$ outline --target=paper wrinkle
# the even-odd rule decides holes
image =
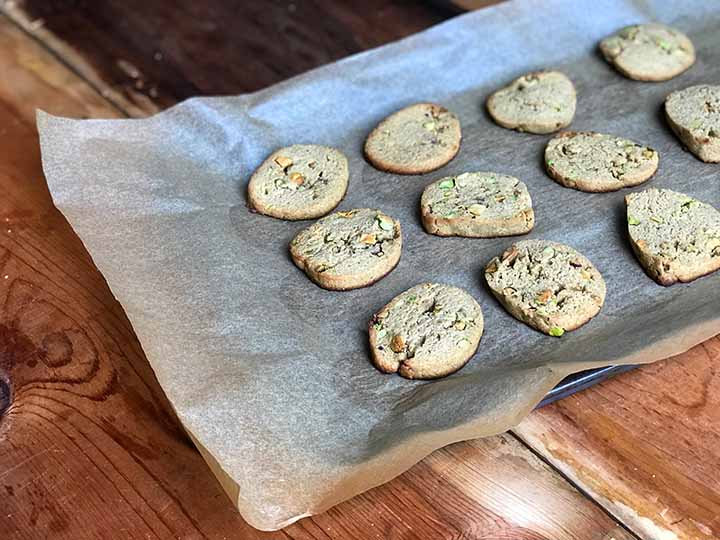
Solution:
[[[560,187],[543,172],[542,155],[548,137],[516,133],[494,125],[483,108],[487,95],[525,72],[545,68],[561,69],[575,82],[579,103],[571,130],[599,130],[653,146],[660,152],[660,170],[646,186],[678,189],[720,207],[719,166],[701,163],[682,149],[663,119],[661,104],[671,90],[720,79],[720,15],[706,2],[599,0],[590,5],[569,0],[507,2],[457,18],[399,42],[331,64],[259,92],[243,96],[195,98],[144,120],[68,120],[38,112],[43,165],[54,202],[77,232],[127,314],[153,368],[176,413],[246,520],[256,527],[272,530],[319,511],[400,474],[429,452],[454,441],[499,433],[515,425],[566,373],[607,364],[649,362],[678,353],[720,332],[720,272],[689,284],[663,288],[644,275],[628,244],[623,198],[632,189],[600,195]],[[546,337],[512,318],[490,294],[482,278],[484,265],[513,242],[513,238],[483,239],[440,238],[423,233],[418,206],[423,187],[438,178],[467,171],[491,171],[516,176],[528,186],[536,213],[536,229],[525,238],[544,238],[569,244],[588,257],[604,276],[609,290],[602,312],[587,325],[558,339]],[[245,191],[251,173],[274,149],[294,143],[317,143],[338,147],[349,159],[350,187],[339,209],[376,207],[401,220],[404,250],[398,268],[372,287],[348,292],[327,292],[312,284],[288,257],[288,242],[310,222],[286,222],[248,212]],[[486,328],[477,354],[459,373],[434,382],[410,381],[378,373],[369,362],[367,324],[370,316],[403,290],[423,281],[439,281],[467,289],[482,305]],[[424,100],[438,101],[459,115],[464,131],[459,155],[441,170],[419,177],[401,177],[374,170],[362,157],[363,140],[378,121],[401,106]],[[698,49],[698,65],[667,83],[639,83],[625,79],[604,62],[597,51],[597,41],[624,25],[650,20],[674,23],[689,35]]]

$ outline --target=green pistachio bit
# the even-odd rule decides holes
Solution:
[[[655,216],[651,216],[650,219],[650,220],[659,224],[663,224],[664,222],[664,220],[660,218]]]
[[[454,187],[455,185],[455,180],[451,178],[452,179],[447,179],[442,181],[437,185],[441,189],[450,189]]]
[[[434,122],[427,122],[423,123],[423,128],[430,131],[434,131],[436,130],[436,126]]]
[[[657,41],[658,46],[667,51],[669,51],[671,48],[671,44],[666,41],[661,39]]]
[[[631,216],[628,216],[627,219],[629,225],[631,225],[635,226],[640,224],[641,223],[640,220],[637,219]]]
[[[554,163],[552,160],[548,160],[547,163],[548,166],[552,167]]]
[[[373,326],[376,330],[380,330],[382,327],[382,323],[378,321],[373,324]]]
[[[457,214],[453,211],[451,211],[447,213],[442,217],[450,219],[456,217]]]
[[[417,300],[417,296],[416,295],[412,295],[407,298],[407,302],[412,303],[413,303]]]
[[[554,326],[549,329],[549,334],[554,337],[561,337],[565,332],[565,331],[562,327]]]
[[[541,254],[543,258],[548,258],[552,257],[555,253],[555,251],[552,247],[548,246],[542,250]]]
[[[382,230],[389,231],[393,229],[393,224],[391,220],[385,216],[381,215],[378,215],[376,219],[378,225]]]

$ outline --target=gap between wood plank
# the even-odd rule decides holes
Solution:
[[[6,7],[3,3],[0,7],[0,16],[5,17],[12,25],[20,30],[23,34],[36,43],[64,67],[85,83],[104,101],[114,109],[128,118],[138,117],[133,115],[119,103],[111,98],[108,92],[103,91],[96,83],[86,76],[75,66],[71,60],[67,59],[57,50],[39,36],[28,30],[28,28],[8,12]],[[511,429],[507,433],[514,438],[527,450],[538,458],[566,482],[596,506],[629,534],[638,540],[643,540],[622,521],[615,516],[604,506],[584,489],[565,474],[542,454],[524,440]]]

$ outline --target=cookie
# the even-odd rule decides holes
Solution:
[[[499,257],[492,259],[485,269],[485,277],[493,294],[514,317],[542,332],[552,336],[558,337],[585,324],[599,312],[604,302],[606,291],[605,283],[600,273],[588,259],[571,247],[555,242],[543,240],[524,240],[514,244]]]
[[[637,257],[649,276],[662,285],[668,286],[678,282],[687,282],[720,269],[720,212],[712,206],[681,193],[665,189],[649,189],[645,191],[629,194],[625,196],[630,243]]]
[[[655,23],[628,26],[600,41],[600,50],[607,61],[620,73],[631,79],[642,81],[663,81],[673,78],[688,69],[695,62],[695,53],[693,44],[685,34],[665,25]]]
[[[568,131],[558,135],[548,142],[545,152],[546,170],[551,177],[563,186],[587,192],[607,192],[640,184],[646,181],[656,172],[659,161],[658,153],[653,149],[626,139],[610,135],[592,132],[572,132]]]
[[[457,236],[485,238],[525,234],[534,227],[534,215],[531,198],[524,183],[511,176],[487,172],[471,172],[452,177],[443,178],[427,186],[421,197],[421,215],[423,226],[428,233],[443,236]]]
[[[388,373],[396,373],[408,379],[432,379],[446,376],[462,368],[475,353],[483,332],[483,317],[480,305],[465,291],[457,287],[434,283],[425,283],[413,287],[397,296],[371,318],[369,329],[369,336],[372,361],[379,370]]]
[[[666,115],[671,128],[686,147],[702,161],[716,163],[720,162],[720,85],[698,85],[671,93],[666,99],[665,106]]]
[[[290,244],[291,257],[295,264],[307,274],[310,279],[321,287],[332,290],[348,290],[371,285],[389,273],[397,264],[400,258],[402,243],[400,223],[377,209],[356,209],[354,210],[337,212],[326,217],[298,233]]]
[[[250,207],[265,215],[287,220],[313,219],[325,215],[338,205],[345,195],[348,185],[348,163],[346,157],[336,149],[317,145],[293,145],[276,151],[260,165],[251,178],[248,187],[248,198]]]
[[[418,103],[405,108],[385,118],[370,134],[366,140],[364,150],[366,158],[374,167],[387,172],[402,174],[422,174],[438,169],[453,159],[459,150],[461,139],[461,130],[460,123],[456,115],[441,106],[429,103]]]
[[[574,86],[567,76],[557,71],[542,71],[529,73],[520,77],[505,87],[492,94],[487,101],[487,110],[494,121],[502,127],[540,134],[551,133],[569,125],[574,117],[576,106],[576,94]]]

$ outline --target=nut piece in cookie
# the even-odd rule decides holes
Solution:
[[[347,158],[336,149],[317,145],[294,145],[276,151],[261,164],[251,178],[248,187],[248,201],[250,207],[265,215],[288,220],[312,219],[325,215],[338,205],[346,193],[349,176]]]
[[[471,172],[452,177],[445,177],[427,186],[422,194],[421,203],[421,213],[423,225],[427,232],[441,236],[458,236],[484,238],[527,234],[534,227],[534,215],[531,199],[525,184],[514,177],[490,172]]]
[[[348,290],[371,285],[389,273],[397,264],[400,258],[402,243],[401,231],[399,222],[379,210],[371,209],[356,209],[337,212],[322,219],[297,234],[290,244],[290,253],[295,264],[306,273],[309,278],[321,287],[332,290]]]
[[[720,85],[698,85],[671,93],[666,99],[665,104],[666,115],[671,128],[686,147],[702,161],[716,163],[720,162]]]
[[[545,152],[545,164],[548,174],[563,186],[587,192],[608,192],[640,184],[646,181],[656,172],[659,161],[659,154],[653,149],[623,138],[594,132],[575,132],[567,131],[559,134],[548,142]]]
[[[432,379],[446,376],[462,368],[476,352],[483,330],[483,317],[480,305],[467,292],[454,286],[432,283],[425,283],[413,287],[397,296],[371,318],[369,329],[369,334],[372,362],[381,372],[396,373],[408,379]]]
[[[645,191],[630,194],[625,197],[627,208],[627,219],[631,245],[637,257],[649,276],[662,285],[668,286],[678,282],[687,282],[720,269],[720,212],[712,206],[681,193],[665,189],[649,189]]]
[[[456,115],[445,108],[431,103],[419,103],[405,108],[392,114],[383,120],[370,134],[366,140],[364,150],[367,159],[375,168],[388,172],[402,174],[422,174],[438,169],[453,159],[459,150],[461,139],[460,123]]]
[[[693,44],[687,36],[678,30],[662,24],[652,23],[625,27],[600,42],[600,49],[606,60],[622,74],[631,79],[642,81],[663,81],[673,78],[688,69],[695,62],[695,53]]]
[[[540,134],[551,133],[569,125],[574,117],[576,106],[576,90],[568,77],[558,71],[541,71],[529,73],[520,77],[491,95],[487,101],[487,110],[494,121],[502,127]]]
[[[588,259],[571,247],[559,243],[543,240],[524,240],[514,244],[501,255],[491,260],[485,270],[485,278],[493,294],[514,317],[534,328],[551,336],[558,337],[585,324],[599,312],[604,302],[606,291],[605,283],[600,273]]]

